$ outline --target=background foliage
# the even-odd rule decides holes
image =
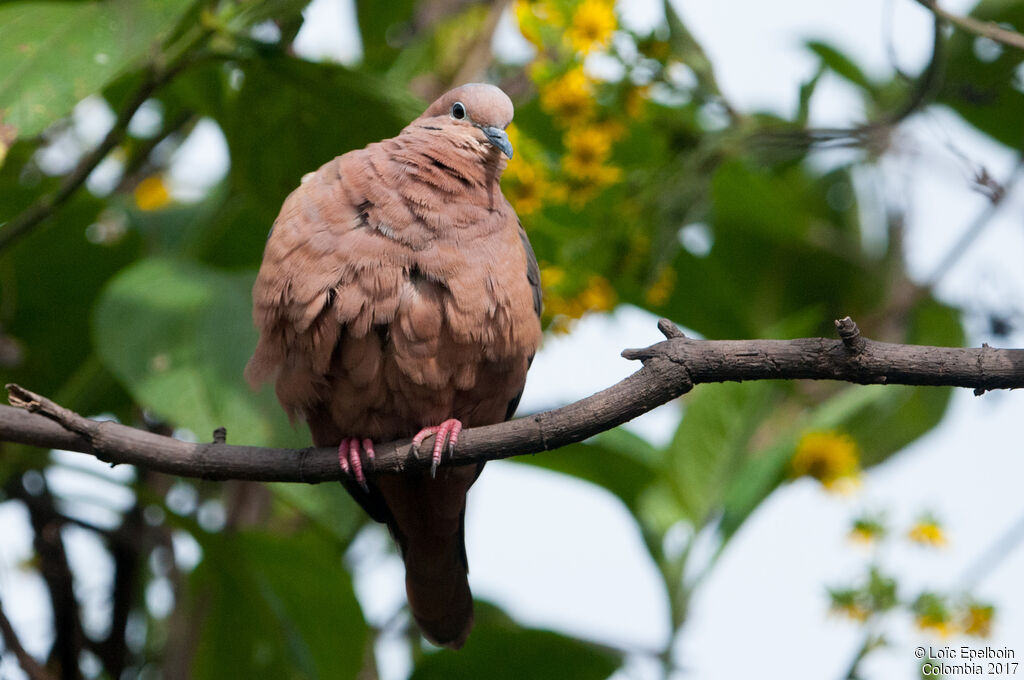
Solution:
[[[233,443],[304,446],[308,435],[289,426],[269,392],[250,394],[240,376],[255,341],[248,300],[267,229],[298,178],[336,155],[396,133],[438,93],[468,78],[499,82],[516,101],[515,157],[503,181],[542,262],[548,332],[569,332],[578,317],[631,303],[711,338],[781,338],[832,334],[831,319],[852,314],[867,336],[895,342],[958,345],[964,341],[959,314],[907,279],[901,249],[901,215],[891,211],[882,248],[862,234],[865,196],[854,187],[854,172],[872,172],[888,152],[892,128],[914,111],[941,103],[992,139],[1019,148],[1024,97],[1013,84],[1022,56],[1010,50],[983,59],[968,33],[938,33],[934,61],[920,74],[876,83],[834,45],[808,43],[821,68],[795,95],[794,117],[738,112],[718,91],[712,65],[668,3],[662,25],[646,36],[628,31],[605,0],[518,2],[508,5],[537,55],[525,65],[495,62],[488,47],[503,2],[356,2],[363,57],[355,67],[304,60],[292,49],[306,0],[108,2],[9,2],[0,7],[0,358],[0,379],[24,385],[78,411],[202,440],[222,424]],[[121,478],[133,501],[102,523],[83,520],[70,501],[51,494],[44,475],[68,460],[0,443],[0,498],[31,510],[41,571],[54,602],[54,646],[47,665],[54,676],[151,677],[376,677],[373,641],[383,632],[368,626],[346,573],[349,544],[367,520],[340,489],[178,481],[142,471]],[[676,435],[662,448],[620,429],[552,454],[521,461],[585,479],[617,496],[633,514],[670,598],[673,630],[685,624],[689,599],[708,573],[687,571],[691,544],[669,550],[668,532],[715,536],[718,555],[751,514],[789,476],[808,473],[830,486],[855,482],[860,467],[881,462],[940,422],[950,396],[948,390],[764,382],[702,386],[688,397]],[[409,629],[412,677],[514,677],[607,677],[623,663],[625,651],[522,626],[483,602],[474,634],[460,655],[423,648]],[[61,543],[40,539],[46,527],[81,527],[103,538],[116,574],[103,625],[83,624],[76,598],[59,598],[68,566]],[[986,604],[896,596],[890,580],[871,569],[862,584],[833,591],[834,608],[864,622],[903,605],[923,624],[981,633],[965,616],[993,614]],[[191,196],[176,190],[171,170],[178,149],[203,125],[222,132],[231,159],[226,176]],[[825,72],[856,85],[871,118],[860,128],[822,131],[806,128],[808,105]],[[975,15],[1024,26],[1024,4],[982,0]],[[808,159],[822,145],[860,148],[845,164],[824,169]],[[81,100],[115,112],[104,133],[88,138]],[[182,565],[173,552],[190,539],[199,549],[198,563]],[[879,539],[883,522],[863,517],[856,526],[869,541]],[[156,583],[172,592],[159,607],[147,595]],[[391,627],[410,627],[403,615]]]

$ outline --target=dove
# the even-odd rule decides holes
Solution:
[[[473,611],[464,538],[466,495],[483,466],[438,466],[446,452],[454,451],[461,429],[505,421],[515,413],[541,334],[540,272],[526,233],[498,183],[513,150],[505,131],[514,116],[512,102],[498,87],[469,83],[443,94],[395,137],[343,154],[306,176],[285,201],[268,237],[253,294],[253,318],[260,337],[244,374],[254,388],[272,379],[278,399],[290,418],[306,420],[316,446],[337,448],[346,488],[374,520],[387,524],[405,562],[408,603],[422,634],[434,644],[457,649],[464,644],[472,625]],[[372,474],[374,443],[412,437],[414,453],[433,434],[430,471]]]

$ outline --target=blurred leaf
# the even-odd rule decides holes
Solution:
[[[770,383],[762,381],[742,383],[721,383],[701,385],[686,402],[686,411],[669,447],[667,465],[679,504],[693,523],[699,526],[706,520],[712,509],[718,506],[726,490],[736,475],[741,473],[749,455],[748,442],[772,403],[777,389]]]
[[[392,63],[399,53],[398,47],[404,34],[411,31],[412,14],[416,3],[412,0],[396,0],[386,3],[373,0],[356,0],[357,17],[363,46],[363,61],[367,68],[378,70],[384,69]]]
[[[849,432],[851,428],[850,423],[862,412],[884,408],[891,400],[893,386],[873,386],[848,386],[820,404],[804,417],[793,422],[792,426],[779,433],[772,444],[756,452],[735,476],[724,496],[724,513],[720,528],[724,537],[729,538],[769,494],[786,479],[788,465],[800,437],[805,431],[838,429]]]
[[[89,413],[117,409],[125,404],[124,394],[94,361],[92,345],[87,342],[92,305],[102,286],[119,270],[138,256],[142,246],[139,238],[130,232],[104,243],[91,242],[87,236],[89,225],[97,221],[103,209],[103,202],[87,192],[81,192],[56,211],[51,227],[41,226],[18,241],[0,256],[0,328],[22,347],[22,360],[14,366],[0,369],[0,380],[14,382],[61,401],[67,407]],[[0,223],[30,205],[41,193],[49,190],[54,182],[23,169],[34,149],[30,144],[18,143],[12,148],[10,160],[0,171]],[[97,380],[87,387],[65,390],[65,386],[87,377]]]
[[[191,604],[202,627],[197,635],[198,645],[191,669],[193,678],[219,680],[226,678],[355,678],[361,667],[367,642],[367,629],[336,542],[323,538],[323,534],[307,533],[295,537],[249,532],[241,534],[219,534],[202,536],[204,558],[190,579]]]
[[[226,426],[230,442],[256,444],[297,445],[297,434],[285,424],[283,413],[267,392],[251,394],[241,375],[257,338],[250,316],[250,291],[253,274],[227,274],[192,263],[151,257],[140,261],[121,272],[101,294],[94,315],[94,341],[102,361],[123,383],[138,402],[177,426],[188,428],[203,440],[217,427]]]
[[[0,43],[7,48],[0,52],[0,109],[3,123],[13,126],[19,136],[34,136],[69,112],[77,101],[100,90],[105,84],[136,64],[172,31],[183,13],[190,7],[192,0],[108,0],[104,2],[18,2],[0,6]]]
[[[417,665],[409,680],[448,680],[484,678],[491,680],[520,680],[530,678],[556,677],[563,680],[605,680],[623,663],[618,653],[552,632],[520,627],[493,606],[476,600],[475,607],[476,620],[473,631],[464,647],[457,652],[445,650],[426,655]]]
[[[577,477],[601,486],[617,496],[635,513],[638,508],[638,501],[643,491],[657,479],[660,453],[643,439],[621,428],[616,428],[595,436],[584,443],[570,445],[539,456],[518,456],[514,460]]]
[[[1020,149],[1024,144],[1024,132],[1018,122],[1024,117],[1024,52],[1002,45],[960,29],[955,29],[949,40],[943,83],[937,100],[949,105],[973,126],[1012,148]],[[981,0],[970,13],[973,18],[1007,26],[1019,31],[1024,29],[1024,4],[1002,0]]]
[[[330,64],[316,64],[281,55],[273,55],[263,59],[243,62],[244,82],[241,89],[229,103],[223,117],[218,120],[227,138],[232,158],[231,175],[234,186],[250,194],[266,210],[265,229],[269,228],[284,198],[299,185],[302,176],[343,153],[395,135],[422,111],[422,106],[405,91],[377,77]]]
[[[365,513],[340,484],[321,484],[311,485],[288,483],[275,483],[267,485],[278,500],[295,509],[343,542],[350,541],[359,527],[368,520]]]
[[[835,73],[849,82],[869,92],[874,91],[875,86],[854,61],[835,47],[820,41],[808,41],[805,45],[821,59],[822,63]]]
[[[855,438],[862,449],[863,463],[867,465],[877,464],[935,427],[942,419],[952,394],[953,388],[897,386],[886,386],[884,399],[880,399],[872,407],[861,412],[847,424],[847,429]],[[929,298],[919,303],[912,313],[906,343],[960,347],[964,344],[964,335],[956,311]]]

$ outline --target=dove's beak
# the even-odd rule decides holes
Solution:
[[[513,155],[513,148],[505,131],[495,127],[488,126],[480,128],[489,141],[496,147],[502,151],[507,157],[511,159]]]

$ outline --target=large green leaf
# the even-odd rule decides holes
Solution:
[[[700,386],[686,402],[686,412],[669,447],[668,469],[679,503],[690,520],[699,525],[706,520],[710,512],[720,504],[725,491],[736,475],[740,473],[749,455],[749,439],[770,407],[777,388],[769,382],[707,384]]]
[[[240,91],[228,103],[224,116],[218,120],[227,138],[232,157],[231,178],[236,187],[251,194],[267,211],[263,227],[268,229],[285,197],[298,186],[302,176],[338,155],[394,135],[423,110],[422,106],[403,89],[377,77],[331,64],[316,64],[281,55],[243,62],[244,82]]]
[[[338,543],[312,531],[296,537],[254,533],[209,535],[202,540],[204,559],[190,578],[191,606],[201,624],[191,677],[202,679],[245,678],[332,679],[356,677],[366,653],[367,628],[352,589],[350,577],[343,567]]]
[[[413,671],[410,680],[454,680],[484,678],[491,680],[515,680],[552,677],[561,680],[603,680],[612,674],[622,663],[621,656],[617,653],[549,631],[521,628],[492,606],[476,601],[476,624],[464,648],[457,652],[441,651],[425,656]]]
[[[80,192],[57,210],[54,228],[37,227],[0,255],[0,331],[21,347],[21,359],[12,365],[0,366],[0,381],[17,383],[58,400],[67,407],[90,414],[106,410],[118,410],[127,400],[95,359],[91,344],[87,342],[92,305],[99,291],[112,276],[139,254],[141,242],[131,231],[102,243],[88,237],[90,224],[101,220],[103,203],[87,192]],[[32,173],[21,171],[35,149],[29,143],[19,142],[12,148],[8,163],[0,171],[0,221],[10,218],[31,204],[39,194],[52,188],[52,181],[25,181]]]
[[[97,351],[106,366],[122,381],[137,402],[178,426],[187,427],[202,439],[210,436],[214,428],[226,426],[230,442],[252,444],[298,444],[295,434],[284,422],[282,413],[267,393],[252,395],[242,377],[244,366],[257,340],[250,315],[250,292],[253,274],[229,274],[188,262],[158,258],[144,259],[123,270],[107,287],[96,304],[93,335]]]
[[[1024,59],[1024,51],[1004,46],[957,28],[948,42],[948,52],[943,83],[937,100],[952,107],[970,124],[1012,148],[1020,148],[1024,142],[1024,132],[1018,122],[1024,117],[1024,72],[1020,69]],[[1024,29],[1024,4],[1008,0],[982,0],[971,12],[972,17],[1006,26],[1019,31]]]
[[[69,112],[77,101],[100,90],[105,84],[138,63],[170,34],[193,0],[108,0],[104,2],[31,2],[5,3],[0,9],[0,88],[0,121],[13,127],[19,136],[33,136]]]

